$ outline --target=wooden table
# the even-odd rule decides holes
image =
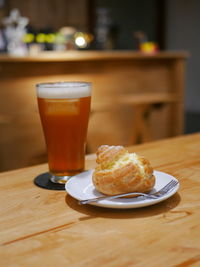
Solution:
[[[160,170],[173,175],[180,180],[180,190],[168,200],[153,206],[143,208],[126,210],[115,210],[91,206],[80,206],[75,199],[71,198],[66,192],[50,191],[36,187],[33,183],[34,176],[47,170],[47,164],[3,173],[0,176],[0,194],[1,202],[0,219],[1,223],[0,234],[1,245],[0,254],[0,266],[107,266],[158,266],[195,267],[200,266],[200,159],[200,133],[130,147],[129,150],[145,156],[149,159],[156,170]],[[87,168],[95,167],[95,156],[90,154],[87,158]]]

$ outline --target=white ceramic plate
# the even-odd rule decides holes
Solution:
[[[83,200],[100,196],[104,195],[96,190],[92,182],[92,174],[94,170],[90,170],[85,172],[84,172],[75,176],[68,181],[65,186],[67,193],[77,200]],[[122,198],[110,200],[103,200],[96,202],[90,203],[90,205],[99,206],[109,208],[121,209],[136,208],[148,206],[158,203],[167,199],[176,193],[179,188],[179,182],[173,190],[160,197],[156,199],[145,199],[144,197],[126,198]],[[153,171],[156,178],[156,182],[152,192],[155,192],[159,190],[172,180],[178,180],[176,178],[166,173],[158,171]]]

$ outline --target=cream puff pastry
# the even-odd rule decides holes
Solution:
[[[155,178],[153,174],[153,169],[147,159],[141,157],[134,153],[130,153],[122,146],[113,146],[103,145],[98,148],[97,153],[97,160],[96,158],[97,165],[93,174],[92,180],[95,187],[98,191],[104,194],[109,195],[113,195],[126,193],[131,192],[149,192],[153,187],[155,183]]]

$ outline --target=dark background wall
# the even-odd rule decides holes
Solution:
[[[113,24],[117,27],[119,31],[117,44],[116,49],[132,49],[136,48],[136,43],[133,36],[133,32],[138,31],[143,31],[148,35],[149,40],[154,41],[158,41],[159,37],[159,28],[157,24],[159,17],[159,5],[157,0],[139,0],[141,1],[133,0],[125,0],[121,1],[111,0],[96,0],[96,8],[101,7],[107,7],[110,11],[110,16]]]
[[[175,50],[185,50],[189,52],[189,57],[187,62],[186,83],[186,96],[185,98],[186,110],[190,112],[200,112],[200,76],[199,72],[200,64],[200,1],[198,0],[168,0],[166,7],[166,27],[165,31],[166,39],[166,49]]]
[[[200,64],[200,36],[199,32],[200,26],[200,0],[167,0],[166,3],[166,26],[164,30],[165,34],[165,43],[166,49],[173,50],[185,50],[189,52],[189,57],[187,61],[185,94],[185,133],[200,132],[200,76],[199,72]]]

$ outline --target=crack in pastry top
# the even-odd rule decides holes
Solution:
[[[98,153],[97,154],[97,163],[100,163],[102,171],[109,171],[112,169],[116,169],[125,165],[126,165],[131,162],[138,166],[139,167],[142,174],[145,172],[144,167],[136,153],[130,153],[122,146],[114,146],[102,145],[99,149]]]

